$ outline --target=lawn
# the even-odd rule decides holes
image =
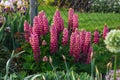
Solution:
[[[101,31],[103,28],[104,24],[107,24],[109,28],[115,28],[120,27],[120,14],[116,13],[85,13],[75,12],[78,14],[79,18],[79,27],[80,29],[83,28],[89,31],[92,31],[93,32],[95,28],[99,28],[97,29]],[[44,10],[45,11],[47,16],[49,20],[50,21],[51,21],[55,11],[57,8],[58,7],[53,6],[55,7],[51,6],[45,6],[47,5],[43,6],[39,6],[39,10],[38,8],[39,11]],[[65,23],[65,27],[67,27],[67,23],[68,19],[67,21],[68,13],[68,9],[63,8],[61,9],[60,10],[60,11]]]

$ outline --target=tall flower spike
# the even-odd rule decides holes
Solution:
[[[39,43],[39,39],[37,34],[31,34],[30,41],[30,43],[34,53],[34,58],[36,62],[38,62],[40,57],[40,52]]]
[[[38,17],[39,27],[40,35],[43,35],[44,30],[43,17],[45,15],[44,11],[40,11],[42,12],[39,12]]]
[[[52,53],[56,53],[58,50],[58,42],[57,35],[57,31],[56,27],[52,26],[51,25],[50,32],[50,52]]]
[[[68,14],[68,30],[70,31],[72,29],[73,25],[73,18],[74,10],[71,8],[70,7]]]
[[[44,35],[49,32],[49,29],[48,20],[44,14],[43,19],[43,27],[44,25],[43,29],[44,27],[44,32],[43,33]]]
[[[29,25],[27,21],[25,19],[24,26],[24,30],[25,34],[24,35],[27,42],[29,42],[30,33],[29,32]]]
[[[70,37],[70,47],[69,52],[70,56],[73,56],[73,51],[75,40],[75,33],[73,32]]]
[[[86,32],[84,45],[83,48],[83,52],[85,56],[87,56],[85,55],[89,52],[88,51],[91,41],[91,32]]]
[[[78,15],[77,14],[73,14],[73,26],[72,31],[74,32],[77,27],[78,29]]]
[[[109,31],[108,27],[106,26],[108,25],[105,25],[103,31],[103,36],[102,36],[104,40],[106,36]]]
[[[83,29],[80,33],[80,38],[81,46],[81,50],[83,53],[83,48],[85,40],[86,31],[84,30]]]
[[[63,32],[62,43],[63,45],[67,45],[68,43],[68,29],[66,28],[64,28]]]
[[[100,36],[98,31],[97,28],[94,32],[94,44],[98,44],[99,42],[99,36]]]
[[[80,35],[77,33],[75,33],[75,41],[73,49],[73,56],[76,62],[77,61],[78,62],[80,58]]]
[[[35,16],[33,22],[33,34],[37,34],[38,36],[39,38],[41,34],[40,33],[40,27],[38,22],[38,18],[39,17]]]
[[[86,62],[86,64],[89,64],[91,62],[92,58],[92,53],[93,51],[92,46],[90,46],[88,52]]]

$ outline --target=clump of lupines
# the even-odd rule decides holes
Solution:
[[[78,15],[77,14],[73,14],[73,24],[72,31],[74,32],[77,27],[78,29]]]
[[[98,31],[97,28],[94,32],[94,44],[98,44],[99,42],[100,36]]]
[[[74,10],[71,8],[70,7],[68,14],[68,30],[71,31],[73,26],[73,18]]]
[[[24,30],[25,34],[24,35],[27,42],[29,42],[30,33],[29,30],[29,25],[27,21],[25,19],[24,26]]]
[[[106,26],[108,25],[105,25],[103,31],[103,36],[102,36],[104,40],[106,36],[109,31],[108,27]]]
[[[53,24],[50,29],[50,52],[52,53],[56,53],[58,50],[58,39],[57,36],[58,38],[57,34],[57,30],[55,26]]]
[[[63,45],[67,45],[68,43],[68,36],[69,38],[68,33],[68,29],[66,28],[64,28],[63,32],[62,43]]]
[[[70,48],[69,52],[70,50],[70,55],[74,57],[74,60],[78,62],[80,60],[82,59],[80,58],[88,58],[87,60],[83,60],[83,61],[88,63],[88,60],[90,55],[89,51],[90,53],[89,49],[91,45],[91,33],[89,32],[87,32],[83,30],[80,32],[76,27],[75,32],[72,32],[70,39]]]
[[[31,34],[30,41],[30,43],[34,53],[34,58],[36,62],[38,62],[40,57],[40,52],[39,43],[39,39],[38,35],[34,33],[35,34]]]

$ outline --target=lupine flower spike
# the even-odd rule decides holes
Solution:
[[[99,36],[100,36],[98,31],[97,28],[94,32],[94,44],[98,44],[99,42]]]
[[[31,34],[30,41],[31,46],[33,50],[34,56],[34,58],[36,62],[39,62],[40,54],[39,41],[38,35],[36,34]]]
[[[73,18],[74,10],[71,8],[70,7],[68,14],[68,29],[70,32],[73,26]]]
[[[106,26],[108,25],[105,25],[103,31],[103,36],[102,36],[104,40],[106,36],[109,31],[108,27]]]
[[[50,52],[52,53],[56,53],[58,50],[58,43],[57,34],[57,30],[55,26],[51,26],[50,31]]]
[[[29,25],[27,21],[25,19],[24,26],[24,30],[25,34],[24,35],[27,42],[29,42],[30,33],[29,32]]]
[[[64,28],[63,32],[62,43],[63,45],[67,45],[68,43],[68,29],[66,28]]]

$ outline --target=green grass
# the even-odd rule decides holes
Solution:
[[[79,29],[83,28],[89,31],[94,31],[95,28],[98,28],[101,32],[103,28],[105,23],[107,24],[109,28],[116,28],[120,27],[120,14],[114,13],[84,13],[76,12],[79,16]],[[49,20],[49,21],[53,19],[52,18],[56,9],[58,8],[54,6],[50,6],[42,5],[44,6],[39,6],[39,10],[38,8],[39,11],[44,10]],[[65,27],[67,27],[68,17],[68,9],[62,8],[63,9],[59,9],[61,13],[62,18],[63,17],[65,25]]]

